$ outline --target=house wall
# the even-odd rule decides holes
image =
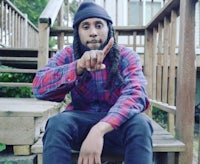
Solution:
[[[128,11],[127,7],[128,1],[126,0],[118,0],[118,2],[115,0],[111,0],[103,2],[105,1],[103,0],[95,0],[95,2],[105,8],[108,13],[112,18],[113,20],[113,24],[114,26],[118,25],[120,26],[124,26],[128,25],[128,16],[127,18],[128,14]],[[117,9],[116,7],[117,5]],[[110,5],[111,4],[113,5]]]
[[[95,2],[105,8],[108,12],[111,17],[112,17],[114,26],[121,26],[134,25],[134,22],[135,21],[130,19],[138,19],[136,21],[138,22],[137,25],[145,25],[148,23],[148,19],[149,19],[155,15],[158,10],[158,6],[156,7],[152,4],[156,3],[156,4],[160,3],[160,7],[164,6],[163,5],[163,0],[154,0],[154,2],[151,1],[153,0],[144,0],[140,1],[136,0],[110,0],[106,1],[102,0],[95,0]],[[134,4],[136,8],[133,9],[133,8]]]
[[[196,8],[195,13],[196,17],[195,24],[195,44],[197,48],[196,54],[199,54],[200,56],[200,50],[199,52],[200,46],[200,0],[197,4],[196,2]]]

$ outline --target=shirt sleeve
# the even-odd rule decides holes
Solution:
[[[119,127],[130,118],[139,113],[145,110],[149,107],[150,103],[145,90],[146,86],[147,83],[142,70],[142,67],[139,56],[131,50],[125,50],[127,51],[125,56],[122,56],[121,62],[122,68],[122,77],[124,80],[124,84],[121,89],[121,93],[118,99],[114,105],[111,108],[108,113],[101,121],[106,122],[110,124],[116,129]]]
[[[51,58],[46,66],[42,69],[37,72],[33,81],[33,87],[32,85],[33,94],[34,94],[36,98],[41,99],[60,102],[60,101],[64,100],[65,96],[74,86],[77,77],[76,72],[76,61],[73,61],[71,54],[72,49],[68,48],[66,48],[58,52]]]

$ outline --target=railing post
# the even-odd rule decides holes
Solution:
[[[153,95],[153,85],[152,76],[153,70],[152,66],[153,60],[152,56],[153,50],[152,51],[153,35],[153,31],[148,29],[146,29],[145,32],[145,46],[144,50],[145,48],[144,57],[144,73],[146,77],[148,83],[147,87],[147,91],[150,98],[151,97],[152,99]],[[148,110],[147,114],[151,117],[152,117],[152,115],[151,111]]]
[[[63,26],[63,22],[64,8],[64,3],[61,7],[61,8],[58,15],[58,26],[62,26],[61,27]],[[62,49],[64,45],[64,32],[62,32],[58,37],[58,49]]]
[[[174,106],[175,104],[175,86],[176,68],[176,63],[175,65],[176,57],[176,39],[177,33],[176,29],[177,29],[176,23],[177,17],[177,13],[174,9],[171,13],[171,20],[170,41],[170,57],[169,74],[169,85],[168,104]],[[168,130],[173,134],[175,134],[175,118],[173,114],[169,113],[168,116],[168,124],[169,122]]]
[[[185,143],[186,147],[185,151],[180,154],[179,163],[182,164],[191,164],[193,159],[193,151],[194,119],[195,89],[196,84],[196,79],[195,56],[195,36],[194,38],[195,32],[195,0],[180,0],[180,29],[179,52],[179,61],[178,65],[177,84],[177,99],[176,128],[176,134],[178,139]]]
[[[63,1],[64,0],[49,0],[47,5],[43,11],[39,19],[39,44],[38,61],[38,69],[42,68],[46,64],[47,64],[49,56],[49,43],[50,27],[53,26],[55,20],[61,7],[62,7]]]
[[[27,14],[24,14],[24,27],[23,38],[22,36],[23,40],[23,47],[26,48],[28,47],[28,19]]]
[[[50,28],[48,23],[39,23],[39,45],[38,60],[38,69],[42,68],[42,66],[43,68],[46,63],[47,65],[49,54],[48,56],[49,52],[49,36]]]

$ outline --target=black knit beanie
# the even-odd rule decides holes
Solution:
[[[101,18],[112,23],[112,19],[111,18],[103,7],[100,6],[93,2],[85,2],[81,3],[75,15],[73,24],[73,28],[78,25],[79,25],[80,22],[88,18]]]

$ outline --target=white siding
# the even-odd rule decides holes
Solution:
[[[200,53],[199,54],[200,44],[200,0],[196,5],[196,9],[195,12],[196,10],[195,15],[196,15],[195,24],[195,44],[197,48],[197,51],[196,51],[199,55]]]

